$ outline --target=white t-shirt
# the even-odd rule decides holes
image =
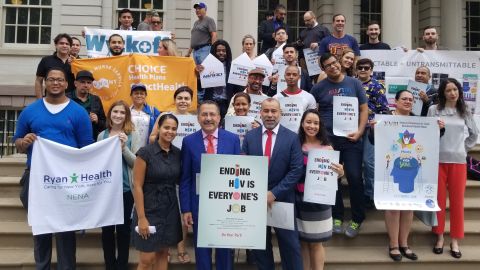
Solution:
[[[64,103],[60,104],[54,104],[48,103],[43,97],[43,102],[48,111],[53,114],[56,114],[60,112],[69,104],[70,100],[71,99],[66,99],[68,100]]]
[[[303,107],[303,111],[305,111],[308,109],[316,109],[316,101],[314,97],[308,92],[304,90],[302,90],[297,94],[292,94],[285,91],[278,93],[274,96],[275,99],[279,99],[285,97],[282,93],[284,93],[289,97],[299,97],[302,99]]]
[[[150,116],[146,113],[142,111],[138,111],[132,108],[131,109],[132,121],[134,125],[134,130],[132,133],[132,152],[135,153],[142,147],[146,145],[148,141],[149,133]]]

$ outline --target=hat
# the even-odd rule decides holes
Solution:
[[[207,8],[206,4],[202,2],[197,2],[199,3],[195,3],[193,7],[196,9],[197,8],[205,8],[205,9]]]
[[[256,69],[253,69],[248,72],[248,76],[255,74],[260,75],[264,77],[265,77],[265,74],[263,70],[258,68],[254,68]]]
[[[145,91],[147,90],[145,85],[141,83],[136,83],[138,84],[133,84],[131,87],[131,93],[136,90],[141,90]]]
[[[93,81],[95,80],[91,72],[90,72],[86,70],[81,70],[83,71],[79,71],[76,76],[76,80],[80,80],[82,78],[87,78],[92,80]]]

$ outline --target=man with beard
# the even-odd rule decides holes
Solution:
[[[31,162],[33,145],[38,136],[71,147],[80,148],[93,143],[91,126],[88,114],[82,107],[64,96],[67,85],[66,73],[61,67],[54,67],[45,72],[46,96],[37,100],[25,108],[19,116],[13,140],[18,152],[27,154],[26,170],[21,179],[22,188],[20,198],[25,209],[28,209],[28,200]],[[36,269],[51,269],[52,239],[54,235],[56,242],[57,269],[76,269],[76,238],[74,230],[61,232],[33,235],[35,265]],[[31,181],[43,181],[37,177]]]
[[[357,40],[352,36],[345,33],[344,31],[346,19],[344,15],[340,14],[333,15],[333,21],[332,26],[333,30],[330,36],[325,37],[321,42],[319,46],[319,54],[320,56],[327,52],[334,54],[339,60],[344,49],[348,48],[352,49],[357,57],[360,56],[360,52]]]
[[[360,50],[389,50],[391,49],[389,45],[380,41],[379,37],[381,33],[380,27],[378,22],[374,21],[372,21],[368,24],[367,28],[366,33],[369,38],[367,43],[363,44],[360,46]]]
[[[202,154],[223,154],[236,155],[240,154],[240,141],[237,135],[219,128],[218,127],[221,119],[219,106],[213,101],[207,100],[199,104],[197,118],[202,129],[185,137],[183,140],[181,152],[182,158],[182,174],[179,189],[179,199],[184,222],[190,228],[193,224],[196,269],[201,270],[212,270],[212,249],[197,247],[199,203],[199,196],[197,192],[197,185],[196,176],[200,173],[201,165],[201,158]],[[233,269],[233,257],[232,249],[224,248],[215,248],[216,261],[215,259],[216,269],[229,270]]]
[[[272,97],[262,101],[260,115],[263,122],[263,126],[253,129],[246,134],[242,147],[242,154],[254,156],[266,156],[268,159],[268,181],[267,204],[270,209],[274,202],[278,202],[295,203],[295,192],[294,187],[301,177],[303,168],[303,155],[298,135],[279,124],[281,115],[280,102]],[[277,238],[280,251],[282,269],[286,270],[295,269],[303,269],[303,265],[300,245],[298,231],[296,227],[292,230],[288,230],[279,228],[274,228]],[[266,232],[266,240],[267,242],[265,250],[253,250],[254,257],[259,270],[275,269],[272,247],[272,243],[269,243],[271,236],[271,227],[267,225]]]
[[[247,86],[243,92],[248,94],[251,95],[261,95],[267,97],[269,97],[267,95],[262,92],[262,87],[263,81],[265,77],[263,70],[257,68],[250,71],[249,71],[248,75],[248,79]],[[230,101],[226,116],[227,115],[234,115],[234,111],[233,102],[235,96],[233,96]]]
[[[118,34],[113,34],[109,37],[108,42],[108,44],[109,52],[107,56],[117,56],[122,55],[125,46],[125,42],[122,36]]]
[[[342,195],[342,189],[337,189],[336,200],[336,205],[332,208],[333,226],[333,232],[338,234],[343,233],[348,237],[352,238],[358,235],[361,224],[365,218],[364,201],[364,189],[362,175],[362,166],[363,144],[361,139],[368,120],[368,111],[367,98],[360,81],[354,78],[344,75],[341,70],[341,66],[337,58],[332,53],[325,53],[320,58],[320,65],[322,69],[328,77],[312,87],[311,94],[315,97],[321,117],[321,121],[325,126],[330,141],[334,149],[340,152],[340,163],[344,164],[345,173],[348,182],[352,219],[344,231],[343,223],[344,213],[344,207]],[[358,130],[349,134],[344,137],[333,135],[333,118],[337,116],[333,114],[333,102],[334,96],[342,96],[358,98],[358,108],[355,108],[359,115]]]
[[[259,55],[266,52],[270,48],[274,47],[276,43],[275,40],[275,32],[279,27],[283,27],[286,33],[288,33],[289,26],[284,22],[287,13],[286,11],[286,7],[281,4],[276,6],[273,20],[265,20],[260,23],[258,31],[259,35],[259,41],[262,41],[262,46]],[[287,37],[288,39],[288,34]]]
[[[422,52],[425,50],[447,50],[447,48],[439,46],[438,43],[438,36],[436,28],[432,26],[428,26],[424,28],[422,39],[424,41],[424,45],[421,47],[416,49],[420,52]]]
[[[43,98],[43,83],[46,76],[46,72],[50,69],[54,67],[60,67],[64,70],[66,74],[67,84],[67,92],[72,91],[74,88],[73,84],[74,80],[74,76],[71,72],[71,68],[69,60],[69,56],[72,44],[72,39],[69,35],[65,33],[61,33],[56,36],[54,40],[56,51],[51,55],[43,57],[38,65],[36,74],[35,85],[35,94],[38,99]]]
[[[90,119],[92,126],[93,138],[97,138],[98,134],[105,129],[106,119],[105,113],[103,107],[101,100],[98,96],[89,93],[93,86],[94,77],[93,77],[92,73],[86,70],[78,71],[75,82],[75,90],[67,94],[67,97],[74,101],[83,107],[89,114]]]

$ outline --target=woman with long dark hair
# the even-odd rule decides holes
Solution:
[[[305,178],[306,174],[306,167],[308,159],[308,152],[315,149],[330,150],[334,149],[329,143],[327,134],[319,113],[316,109],[309,109],[303,113],[298,134],[304,155],[304,172],[301,180],[297,183],[296,190],[296,200],[295,204],[297,217],[296,218],[299,235],[301,244],[304,269],[312,269],[314,270],[323,269],[325,258],[325,252],[322,243],[328,241],[332,236],[332,215],[331,206],[327,205],[304,202],[303,199]],[[342,177],[344,173],[342,164],[332,163],[332,168],[338,175],[338,177]]]
[[[464,196],[467,176],[466,171],[466,157],[468,149],[471,149],[476,143],[478,135],[478,130],[472,116],[465,103],[463,96],[463,89],[461,84],[454,78],[448,78],[440,83],[438,91],[439,104],[429,107],[428,116],[440,117],[445,123],[445,132],[440,141],[439,158],[438,190],[437,195],[438,203],[441,210],[437,212],[438,225],[433,227],[432,230],[437,236],[437,240],[433,250],[434,254],[439,254],[443,253],[446,204],[447,190],[450,204],[450,253],[452,257],[459,259],[462,255],[459,248],[458,240],[464,238]],[[468,136],[465,138],[465,129],[468,130]]]

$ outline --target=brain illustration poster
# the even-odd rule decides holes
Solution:
[[[402,116],[377,115],[375,129],[375,176],[374,199],[377,209],[406,210],[438,211],[437,196],[439,146],[440,134],[437,118],[425,117]]]

